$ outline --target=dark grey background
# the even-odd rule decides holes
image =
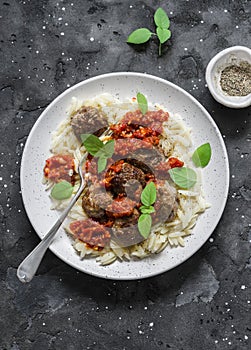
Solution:
[[[0,349],[168,349],[183,350],[232,349],[241,350],[250,348],[251,329],[250,316],[250,241],[251,237],[250,218],[251,185],[250,180],[250,109],[234,110],[223,107],[213,100],[205,84],[204,74],[206,66],[211,57],[224,48],[239,44],[251,47],[250,16],[251,2],[247,0],[209,0],[129,1],[101,0],[97,1],[77,0],[66,1],[54,0],[27,1],[0,0],[0,100],[1,136],[0,189],[1,193],[0,312]],[[42,111],[51,101],[68,87],[87,78],[113,71],[132,71],[147,72],[174,82],[189,92],[205,106],[219,126],[225,140],[229,155],[231,174],[229,198],[224,214],[211,239],[189,260],[170,272],[146,280],[126,282],[108,281],[88,276],[73,269],[48,252],[34,280],[29,285],[23,285],[16,279],[16,269],[19,263],[39,241],[26,216],[22,202],[19,183],[19,174],[22,151],[29,132]],[[132,47],[125,43],[129,32],[143,25],[154,30],[153,13],[160,5],[166,10],[171,20],[172,38],[166,46],[162,57],[157,56],[157,42],[153,41],[141,47]]]

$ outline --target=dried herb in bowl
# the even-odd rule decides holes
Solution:
[[[248,61],[243,61],[236,65],[231,65],[226,67],[221,73],[220,80],[220,84],[222,89],[227,95],[232,96],[245,96],[251,93],[251,65]]]

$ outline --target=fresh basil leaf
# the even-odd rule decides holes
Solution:
[[[106,168],[107,162],[107,158],[103,157],[100,157],[98,160],[98,173],[100,173]]]
[[[146,98],[143,94],[139,93],[137,93],[137,100],[139,107],[139,108],[143,115],[148,111],[148,103]]]
[[[142,202],[144,206],[151,206],[156,200],[157,193],[156,192],[156,187],[154,183],[153,182],[149,182],[143,190],[141,194],[141,202]]]
[[[170,21],[166,13],[162,8],[158,8],[155,13],[154,16],[154,20],[157,27],[159,27],[163,28],[168,29],[170,25]]]
[[[93,134],[82,134],[80,135],[82,143],[84,143],[85,140]]]
[[[134,31],[129,35],[127,39],[127,43],[137,44],[141,44],[147,42],[150,38],[152,34],[150,30],[146,28],[140,28]]]
[[[159,40],[161,44],[165,43],[171,36],[171,31],[167,29],[164,28],[164,29],[160,27],[157,27],[157,35]]]
[[[94,156],[96,155],[96,153],[102,149],[104,145],[102,141],[96,136],[91,134],[81,134],[81,140],[83,140],[83,144],[88,152],[89,153]],[[90,136],[85,136],[88,135]]]
[[[139,208],[142,214],[150,214],[155,212],[155,210],[153,206],[142,206]]]
[[[192,156],[192,159],[196,167],[200,167],[204,168],[209,162],[211,158],[211,147],[209,143],[205,143],[197,148],[194,152]]]
[[[148,214],[141,214],[138,220],[138,228],[141,235],[146,239],[149,235],[151,230],[152,220],[151,216]]]
[[[196,172],[192,169],[185,167],[178,167],[168,170],[168,172],[171,178],[175,184],[184,189],[188,189],[194,186],[197,180],[197,176]]]
[[[52,189],[51,193],[51,197],[58,200],[62,200],[65,199],[70,198],[73,192],[73,186],[68,182],[64,180],[57,183],[56,183]]]
[[[97,152],[96,156],[99,157],[104,157],[108,158],[112,157],[112,156],[114,152],[115,141],[114,140],[110,140],[105,144],[104,144],[102,149],[98,152]]]
[[[81,139],[86,149],[91,155],[96,157],[97,159],[98,157],[98,173],[102,172],[106,167],[107,163],[107,158],[113,157],[112,156],[114,152],[115,141],[114,140],[110,140],[106,143],[104,144],[99,138],[94,135],[90,134],[81,134]]]

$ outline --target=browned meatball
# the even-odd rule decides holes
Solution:
[[[155,212],[152,216],[153,222],[154,224],[168,222],[173,220],[177,212],[178,206],[176,189],[169,185],[163,184],[163,186],[159,187],[157,191],[157,199],[154,205],[155,211]]]
[[[109,192],[107,192],[104,188],[97,184],[93,184],[95,185],[91,185],[84,195],[82,199],[82,206],[86,214],[90,217],[96,219],[104,219],[106,216],[106,208],[111,204],[112,200],[112,198]]]
[[[110,182],[111,184],[111,191],[116,195],[122,194],[127,196],[134,200],[139,199],[138,197],[142,191],[143,187],[146,185],[145,176],[144,172],[140,169],[133,165],[126,162],[122,166],[121,172],[114,173],[113,177]]]
[[[129,217],[116,219],[112,228],[112,233],[114,241],[115,241],[122,247],[126,247],[142,242],[144,239],[140,234],[138,230],[137,224],[140,214],[138,210],[134,208],[133,214]]]
[[[156,167],[159,163],[164,161],[165,159],[162,153],[155,147],[151,148],[153,149],[146,149],[144,148],[136,150],[132,156],[132,158],[136,159],[137,161],[138,166],[145,172],[149,172],[149,167],[150,171],[154,173],[154,171]]]
[[[78,139],[81,140],[80,134],[93,134],[97,136],[100,136],[105,130],[108,126],[108,122],[106,117],[105,114],[98,110],[97,108],[89,106],[83,106],[72,115],[71,120],[71,125],[73,129],[73,131]]]

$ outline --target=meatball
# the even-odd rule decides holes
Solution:
[[[143,190],[142,184],[136,179],[129,179],[124,186],[125,192],[127,197],[138,203],[140,202],[141,194]]]
[[[109,192],[107,192],[104,188],[97,184],[92,184],[86,192],[82,199],[82,207],[87,215],[92,218],[97,219],[101,219],[99,220],[106,218],[106,207],[112,203],[112,198]]]
[[[172,221],[175,216],[177,212],[178,207],[177,198],[177,194],[175,188],[165,184],[157,189],[157,199],[154,205],[155,211],[155,212],[152,216],[153,222],[154,224],[159,223]]]
[[[112,228],[112,234],[114,241],[115,241],[122,247],[126,247],[142,242],[144,239],[140,234],[138,230],[137,225],[138,219],[140,215],[139,211],[136,209],[134,209],[133,214],[129,217],[116,219]]]
[[[81,139],[80,135],[83,134],[93,134],[97,136],[100,136],[105,130],[108,126],[108,122],[106,116],[100,111],[97,108],[89,106],[83,106],[72,115],[71,120],[71,124],[73,131],[77,138],[81,141]]]
[[[153,169],[148,165],[150,164],[147,164],[138,159],[138,156],[137,159],[133,157],[134,158],[127,158],[126,161],[130,164],[138,168],[139,169],[140,169],[146,174],[152,174],[153,176],[154,172]]]
[[[154,173],[154,171],[157,165],[165,160],[164,156],[156,148],[148,149],[143,149],[143,148],[135,151],[133,157],[137,160],[145,167],[150,167]],[[142,170],[144,171],[144,167]]]
[[[142,191],[142,187],[146,186],[145,176],[144,172],[140,169],[131,164],[130,164],[126,162],[122,165],[121,171],[117,173],[115,173],[110,181],[111,191],[112,191],[114,195],[126,195],[133,199],[136,199],[134,195],[138,196]],[[130,188],[129,184],[130,186],[131,183],[134,187]]]

